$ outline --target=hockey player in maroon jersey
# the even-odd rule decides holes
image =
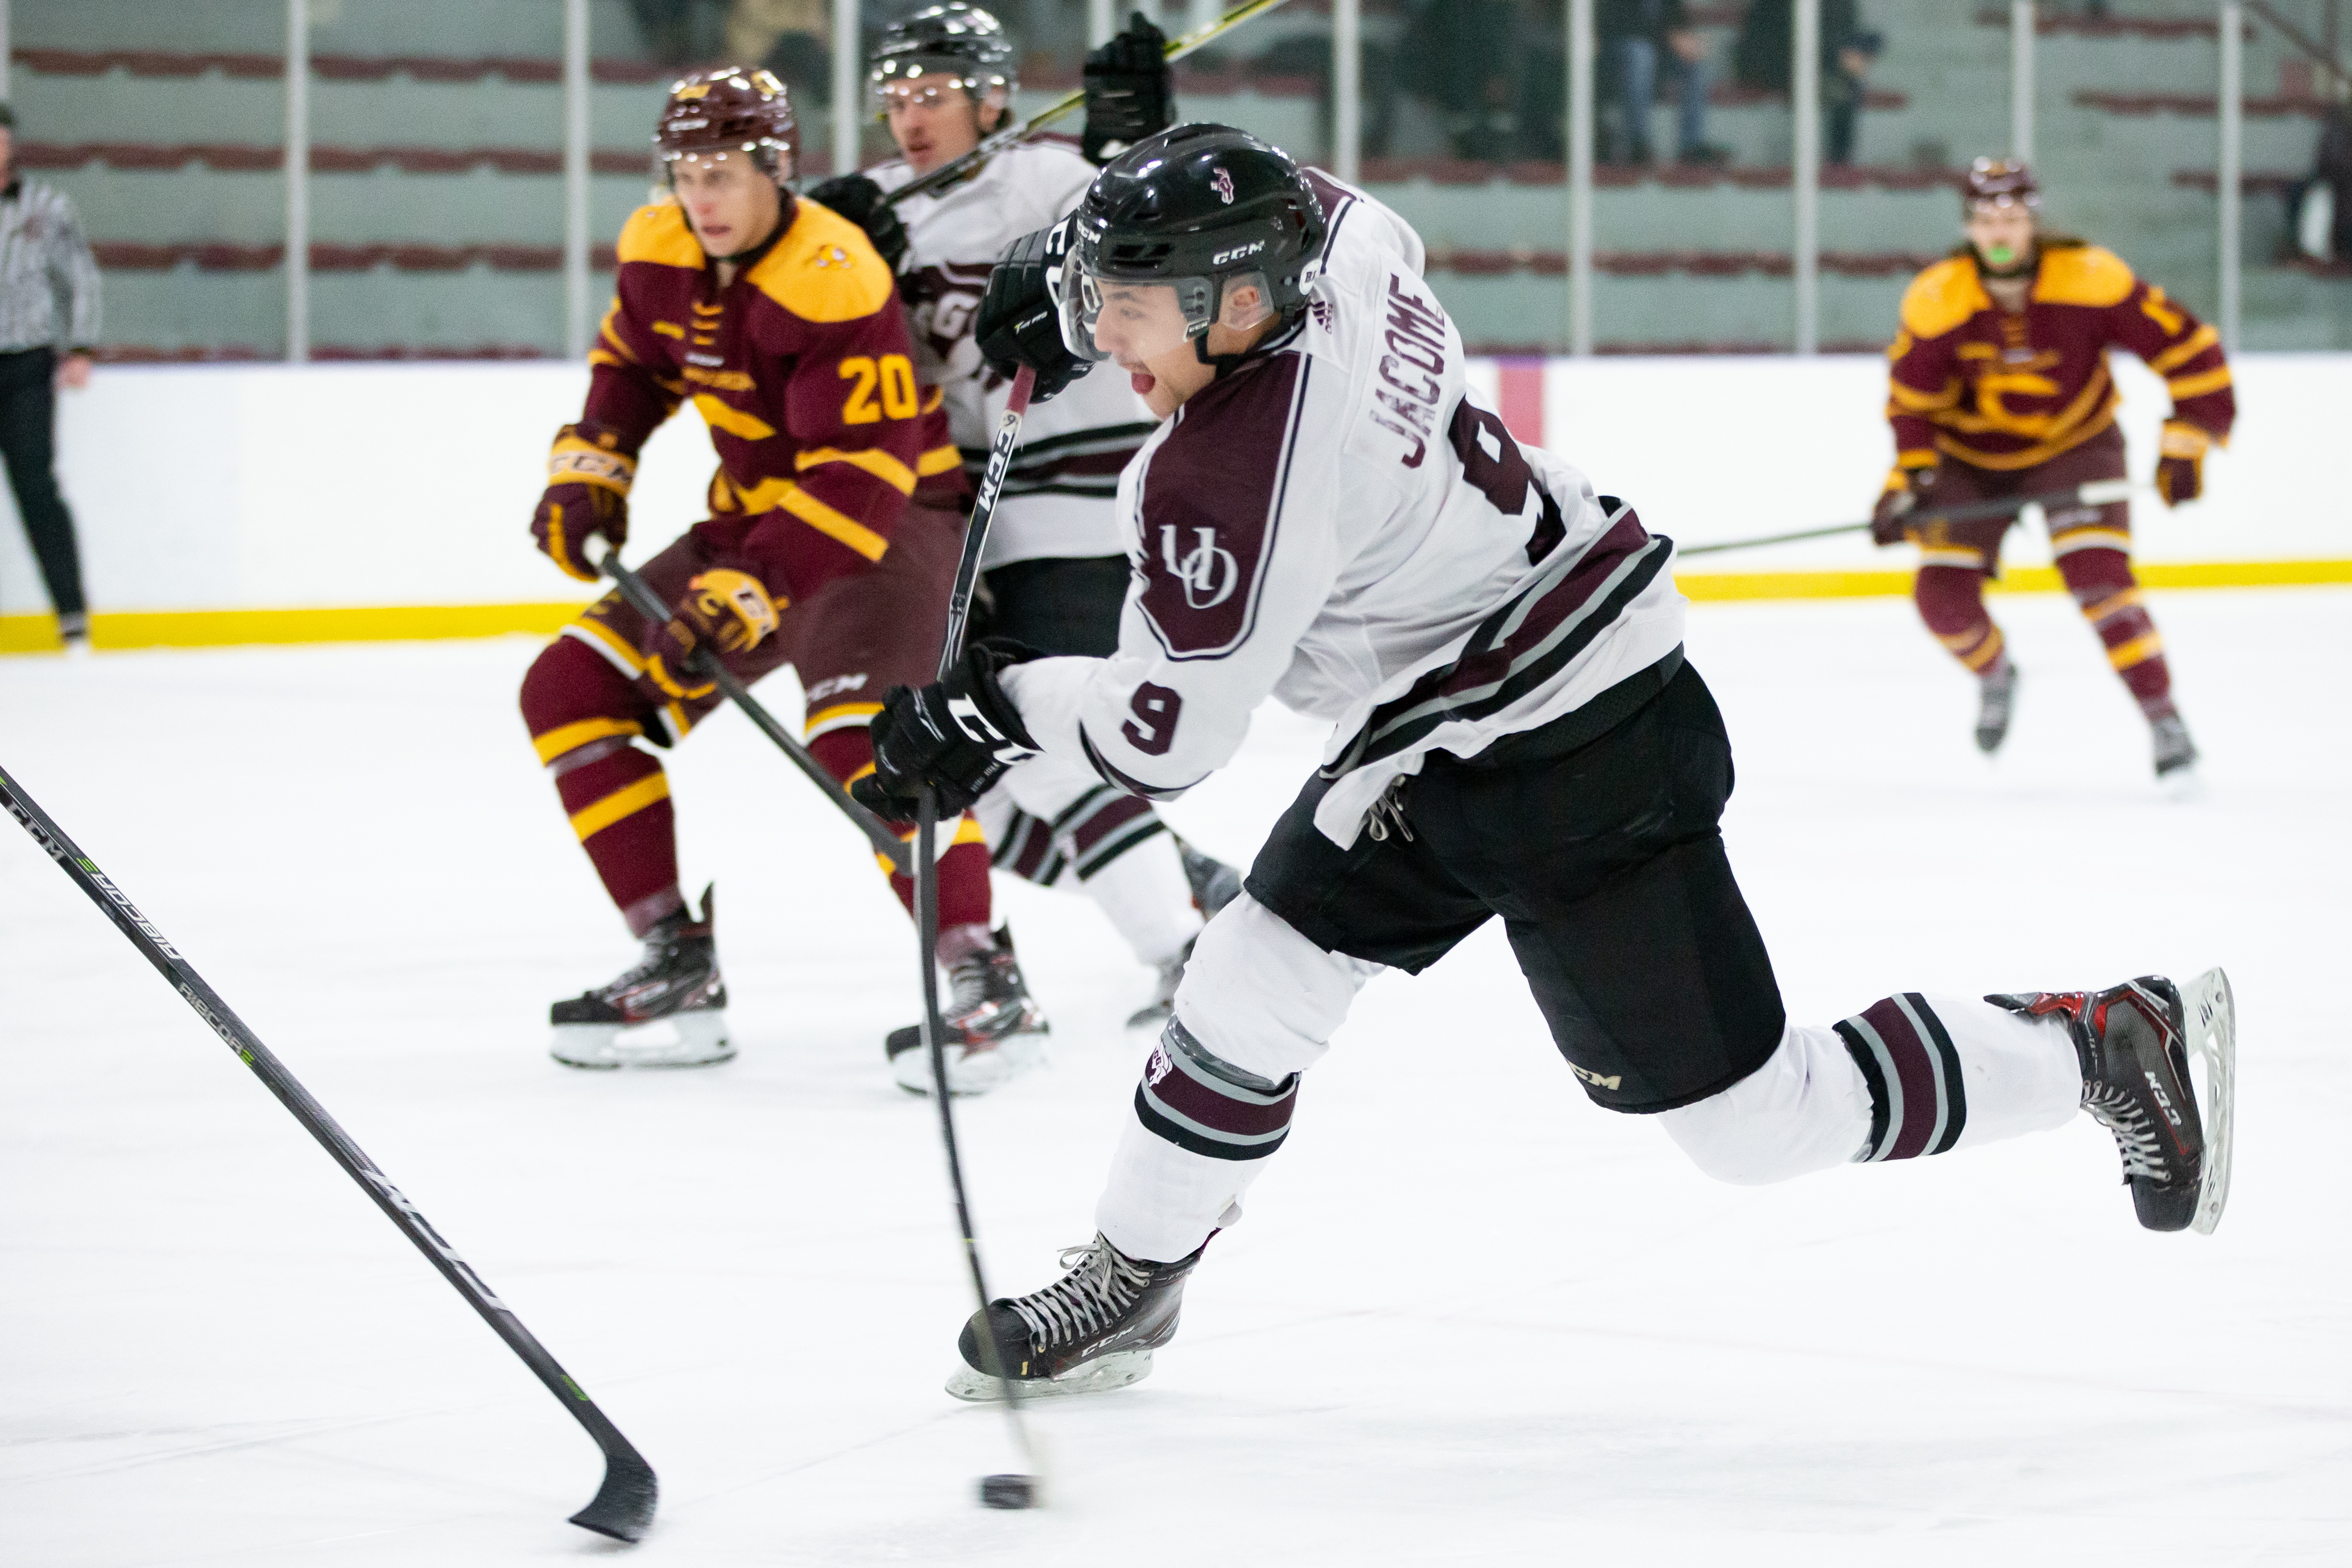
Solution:
[[[2235,402],[2218,334],[2105,249],[2039,231],[2037,183],[2023,163],[1978,159],[1963,193],[1965,245],[1916,277],[1905,295],[1892,361],[1888,409],[1897,455],[1874,511],[1873,536],[1882,545],[1913,538],[1921,549],[1914,598],[1927,627],[1981,683],[1977,742],[1988,754],[2000,747],[2008,729],[2018,675],[1981,597],[2011,519],[1907,525],[1906,516],[1922,503],[1947,506],[2061,490],[2126,476],[2126,453],[2116,418],[2120,400],[2105,360],[2110,347],[2129,349],[2166,379],[2174,411],[2163,429],[2155,483],[2168,507],[2198,497],[2205,453],[2230,436]],[[2128,502],[2053,507],[2046,517],[2056,565],[2151,727],[2156,774],[2176,785],[2189,779],[2198,754],[2172,699],[2167,659],[2130,564]]]
[[[1732,782],[1730,744],[1707,687],[1686,659],[1669,542],[1551,453],[1524,447],[1466,392],[1462,338],[1421,276],[1422,242],[1387,208],[1234,130],[1193,124],[1149,140],[1103,170],[1071,218],[1015,247],[994,275],[978,330],[992,356],[1065,377],[1074,360],[1112,360],[1163,421],[1122,479],[1119,499],[1138,580],[1109,658],[1049,657],[983,641],[939,685],[891,692],[874,727],[877,770],[854,792],[898,816],[928,788],[953,810],[1032,752],[1086,758],[1108,783],[1162,798],[1189,788],[1233,757],[1262,697],[1335,721],[1324,760],[1258,854],[1241,895],[1207,925],[1129,1105],[1091,1241],[1060,1281],[974,1314],[951,1393],[997,1396],[982,1336],[1029,1392],[1072,1393],[1134,1381],[1174,1331],[1183,1282],[1289,1129],[1301,1084],[1367,978],[1385,965],[1418,972],[1497,915],[1556,1042],[1585,1093],[1606,1109],[1651,1116],[1707,1173],[1736,1183],[1769,1183],[1843,1163],[1934,1155],[2063,1124],[2084,1108],[2115,1133],[2139,1222],[2153,1229],[2210,1228],[2226,1192],[2231,1004],[2219,970],[2184,988],[2151,976],[2103,990],[1980,998],[1890,994],[1829,1028],[1791,1024],[1717,826]],[[2189,1050],[2208,1056],[2207,1121],[2189,1081]],[[1450,1071],[1439,1040],[1421,1070]]]
[[[703,649],[749,683],[789,662],[805,687],[810,749],[845,784],[871,768],[866,725],[885,687],[930,671],[961,538],[961,464],[935,409],[925,413],[892,277],[856,225],[789,192],[797,140],[785,90],[770,74],[730,68],[690,75],[671,91],[656,139],[675,197],[633,214],[619,240],[616,295],[591,354],[592,383],[582,418],[558,434],[532,530],[541,549],[575,578],[596,581],[591,539],[625,540],[629,485],[643,441],[686,401],[707,421],[720,461],[709,489],[710,516],[643,565],[642,575],[676,612],[667,624],[650,625],[615,592],[592,606],[538,657],[522,685],[522,715],[576,834],[646,955],[614,981],[553,1007],[554,1055],[572,1066],[696,1065],[730,1057],[709,896],[697,911],[681,894],[667,780],[654,749],[677,745],[720,700],[689,659]],[[977,823],[964,816],[940,861],[941,961],[950,966],[966,1089],[986,1088],[1032,1057],[1045,1023],[1026,992],[1006,934],[991,932],[987,852]]]
[[[1043,139],[1004,149],[947,186],[888,206],[883,197],[969,152],[1008,114],[1017,82],[1013,47],[993,14],[953,0],[889,25],[871,57],[871,92],[902,154],[869,172],[835,177],[808,194],[862,223],[886,260],[903,254],[898,278],[921,380],[941,389],[950,432],[975,481],[1009,396],[1010,381],[990,368],[972,338],[971,324],[994,261],[1013,239],[1052,223],[1078,202],[1103,158],[1169,124],[1172,99],[1162,34],[1141,17],[1086,60],[1087,120],[1080,146]],[[994,515],[983,564],[978,624],[1051,653],[1106,655],[1114,650],[1129,574],[1115,501],[1118,476],[1152,429],[1152,415],[1128,387],[1108,378],[1089,378],[1034,409]],[[1156,1029],[1166,1019],[1185,958],[1207,915],[1239,891],[1239,873],[1177,840],[1149,801],[1110,788],[1086,765],[1041,757],[1013,771],[975,807],[999,869],[1089,896],[1157,978],[1151,998],[1128,1022]],[[919,1092],[930,1086],[918,1030],[906,1028],[886,1041],[898,1082]]]

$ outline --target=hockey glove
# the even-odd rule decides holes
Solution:
[[[600,576],[585,551],[590,540],[600,534],[618,549],[627,538],[627,498],[636,465],[634,457],[618,450],[618,435],[584,422],[562,427],[548,459],[549,481],[530,525],[537,547],[570,575],[583,581],[596,582]]]
[[[895,209],[884,201],[880,186],[864,174],[853,173],[834,177],[808,190],[806,196],[861,227],[886,265],[895,275],[908,248],[908,235]]]
[[[1086,120],[1080,144],[1085,157],[1099,166],[1142,140],[1170,127],[1173,120],[1172,72],[1165,58],[1166,35],[1139,12],[1135,12],[1127,30],[1086,56],[1083,72]]]
[[[1011,640],[991,639],[972,646],[945,681],[919,689],[891,687],[870,728],[876,771],[856,781],[850,792],[858,802],[889,821],[913,821],[924,789],[935,791],[940,818],[950,818],[965,810],[1014,765],[1039,751],[997,677],[1004,668],[1042,655]]]
[[[2211,436],[2200,427],[2181,420],[2172,420],[2163,425],[2159,447],[2160,455],[2155,476],[2156,486],[2168,507],[2200,497],[2202,489],[2202,462],[2211,444]]]
[[[1935,460],[1930,455],[1925,462],[1900,460],[1890,472],[1871,519],[1871,534],[1874,543],[1881,547],[1901,543],[1906,535],[1906,517],[1930,495],[1937,474]]]
[[[723,655],[749,652],[778,629],[778,610],[790,604],[784,594],[772,595],[757,577],[735,569],[713,569],[690,579],[685,598],[676,606],[672,618],[656,632],[646,671],[660,688],[680,700],[699,697],[711,689],[708,683],[689,686],[678,677],[695,667],[698,654],[707,648]]]
[[[1094,362],[1071,352],[1061,333],[1059,300],[1062,261],[1066,253],[1070,221],[1066,218],[1050,228],[1033,232],[1012,242],[994,268],[974,319],[975,343],[992,370],[1009,380],[1025,364],[1036,373],[1032,402],[1044,402],[1088,371]]]

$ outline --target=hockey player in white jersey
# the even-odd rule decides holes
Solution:
[[[1085,152],[1063,141],[1031,141],[998,153],[948,188],[884,206],[883,195],[967,152],[1008,113],[1016,81],[1013,47],[992,14],[961,2],[927,7],[887,28],[870,60],[870,90],[902,154],[871,171],[819,184],[810,195],[860,222],[896,265],[923,385],[941,391],[951,434],[976,478],[1009,394],[1010,378],[991,370],[973,340],[971,325],[995,261],[1015,238],[1050,225],[1079,202],[1103,159],[1169,124],[1171,100],[1163,36],[1143,17],[1087,59]],[[1108,655],[1115,647],[1129,574],[1123,529],[1114,508],[1118,474],[1152,430],[1154,416],[1121,381],[1087,377],[1033,412],[991,529],[976,626],[1051,653]],[[1083,760],[1041,757],[1012,771],[975,806],[997,866],[1044,885],[1076,888],[1092,898],[1157,978],[1152,998],[1129,1022],[1160,1024],[1203,916],[1239,892],[1239,873],[1179,841],[1147,800],[1109,786]],[[887,1043],[898,1082],[920,1093],[930,1086],[917,1029],[898,1030]],[[969,1055],[971,1072],[992,1078],[994,1039]]]
[[[878,768],[859,797],[900,817],[927,787],[951,810],[1029,753],[1084,758],[1109,782],[1159,797],[1184,790],[1230,758],[1262,696],[1333,721],[1325,759],[1258,854],[1241,896],[1208,925],[1130,1104],[1091,1242],[1060,1281],[973,1316],[950,1393],[994,1397],[981,1334],[1028,1392],[1073,1393],[1134,1381],[1174,1331],[1183,1281],[1287,1133],[1300,1086],[1363,982],[1384,965],[1417,972],[1496,915],[1567,1064],[1592,1101],[1655,1121],[1704,1171],[1734,1183],[1769,1183],[1843,1163],[1933,1155],[2066,1123],[2084,1108],[2113,1131],[2142,1225],[2210,1229],[2227,1195],[2231,1005],[2219,970],[2184,988],[2153,976],[2102,990],[1960,998],[1891,994],[1829,1028],[1790,1024],[1717,826],[1733,776],[1718,710],[1682,649],[1684,603],[1669,573],[1670,543],[1551,454],[1524,447],[1465,391],[1462,340],[1420,274],[1420,242],[1380,204],[1234,130],[1195,124],[1156,137],[1108,166],[1056,234],[1024,242],[993,277],[980,335],[1044,370],[1108,357],[1164,421],[1122,477],[1119,500],[1139,578],[1109,658],[1043,658],[982,643],[941,685],[891,693],[874,727]],[[2203,1106],[2189,1078],[2192,1051],[2208,1061]],[[1028,325],[1057,308],[1059,334]]]

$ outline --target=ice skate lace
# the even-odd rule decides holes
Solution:
[[[1150,1269],[1126,1259],[1099,1239],[1094,1241],[1063,1249],[1059,1261],[1069,1272],[1053,1286],[1009,1302],[1029,1331],[1034,1350],[1041,1352],[1109,1327],[1135,1303],[1150,1277]]]
[[[2110,1088],[2087,1092],[2084,1102],[2084,1108],[2115,1136],[2122,1155],[2126,1177],[2143,1177],[2164,1183],[2173,1175],[2164,1158],[2162,1141],[2147,1109],[2126,1092]]]

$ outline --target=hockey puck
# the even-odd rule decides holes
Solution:
[[[980,1498],[985,1507],[1003,1510],[1025,1510],[1036,1506],[1036,1489],[1034,1477],[1024,1474],[1000,1474],[982,1477],[980,1485]]]

